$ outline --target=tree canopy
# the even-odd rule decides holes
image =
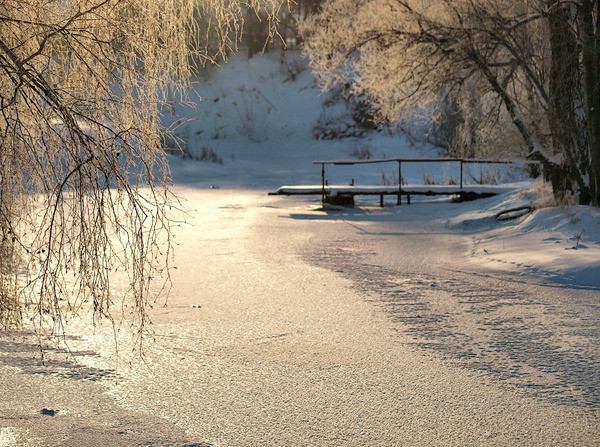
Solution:
[[[408,125],[420,114],[432,123],[447,118],[449,109],[454,113],[456,125],[451,137],[455,150],[509,156],[518,155],[541,161],[547,178],[552,181],[556,198],[563,200],[572,195],[582,203],[599,204],[600,149],[598,139],[598,83],[600,44],[598,32],[599,8],[597,0],[575,2],[563,0],[528,0],[520,2],[505,0],[329,0],[324,3],[320,12],[307,19],[302,25],[306,38],[305,49],[314,70],[325,89],[337,83],[351,85],[352,92],[369,97],[381,120]]]

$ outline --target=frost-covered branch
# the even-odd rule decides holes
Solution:
[[[160,115],[167,101],[184,100],[194,63],[226,58],[243,30],[243,15],[249,10],[264,11],[273,36],[282,0],[5,0],[0,3],[0,266],[0,322],[6,326],[31,321],[40,333],[59,332],[66,315],[90,304],[95,318],[118,320],[125,316],[140,332],[147,321],[146,307],[157,298],[150,291],[169,283],[168,262],[172,252],[169,211],[174,199],[169,190],[170,174],[162,146]],[[115,288],[128,295],[115,315]]]
[[[380,119],[405,128],[413,126],[420,120],[425,125],[440,127],[443,120],[454,128],[446,133],[450,147],[457,152],[531,156],[543,159],[557,196],[572,193],[585,203],[589,200],[587,173],[589,169],[585,154],[588,135],[582,111],[581,68],[577,64],[579,50],[576,43],[586,3],[589,17],[598,17],[597,3],[554,0],[513,2],[508,0],[442,0],[438,2],[424,2],[416,0],[331,0],[324,4],[321,12],[307,19],[302,25],[307,39],[305,50],[324,90],[336,84],[349,84],[356,95],[363,95],[371,101]],[[596,35],[594,42],[598,42],[596,26],[588,26],[588,34]],[[598,44],[585,39],[589,49]]]

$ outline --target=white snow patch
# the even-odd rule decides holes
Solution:
[[[0,428],[0,447],[16,447],[19,443],[19,436],[13,429],[9,427]]]
[[[600,287],[600,210],[585,206],[560,207],[548,206],[550,193],[549,186],[539,182],[519,192],[484,201],[476,209],[474,204],[471,209],[446,220],[447,227],[472,233],[473,242],[472,260],[478,263],[484,262],[490,269],[502,271],[508,270],[523,275],[540,275],[552,282],[567,285],[578,285]],[[534,208],[532,212],[514,220],[501,222],[494,217],[501,211],[528,205]]]

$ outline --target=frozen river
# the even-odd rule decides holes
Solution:
[[[122,362],[115,372],[108,329],[71,341],[80,364],[51,351],[47,367],[33,359],[24,340],[14,339],[0,347],[0,378],[9,392],[0,407],[5,439],[20,437],[24,445],[90,445],[270,446],[511,445],[595,445],[600,443],[600,292],[592,287],[559,286],[541,275],[516,276],[488,270],[470,256],[474,242],[469,235],[446,230],[427,222],[401,217],[426,205],[406,207],[389,220],[383,210],[364,208],[323,212],[300,200],[267,197],[263,192],[212,190],[182,190],[189,222],[178,229],[171,296],[166,307],[157,306],[152,312],[154,338],[147,340],[145,361]],[[35,395],[34,387],[45,387],[51,401]],[[40,407],[58,409],[56,416],[39,415]]]

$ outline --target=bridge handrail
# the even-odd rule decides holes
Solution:
[[[470,163],[493,164],[514,164],[519,165],[536,164],[540,161],[532,160],[523,160],[519,159],[511,160],[486,159],[470,158],[386,158],[384,159],[372,159],[360,160],[348,159],[326,160],[316,160],[311,163],[314,164],[343,165],[369,164],[376,163],[398,162],[402,163],[411,162],[453,162]]]
[[[384,159],[377,159],[357,160],[349,159],[327,160],[316,160],[311,163],[321,165],[322,195],[322,202],[324,202],[326,193],[325,190],[326,183],[325,174],[325,165],[353,165],[366,164],[394,162],[398,163],[398,204],[401,204],[402,184],[402,164],[406,163],[423,162],[427,163],[432,162],[460,162],[460,179],[459,186],[461,190],[464,184],[463,168],[465,164],[477,163],[484,164],[510,164],[524,166],[528,164],[533,164],[540,163],[537,161],[521,160],[517,159],[511,160],[497,160],[473,158],[386,158]]]

